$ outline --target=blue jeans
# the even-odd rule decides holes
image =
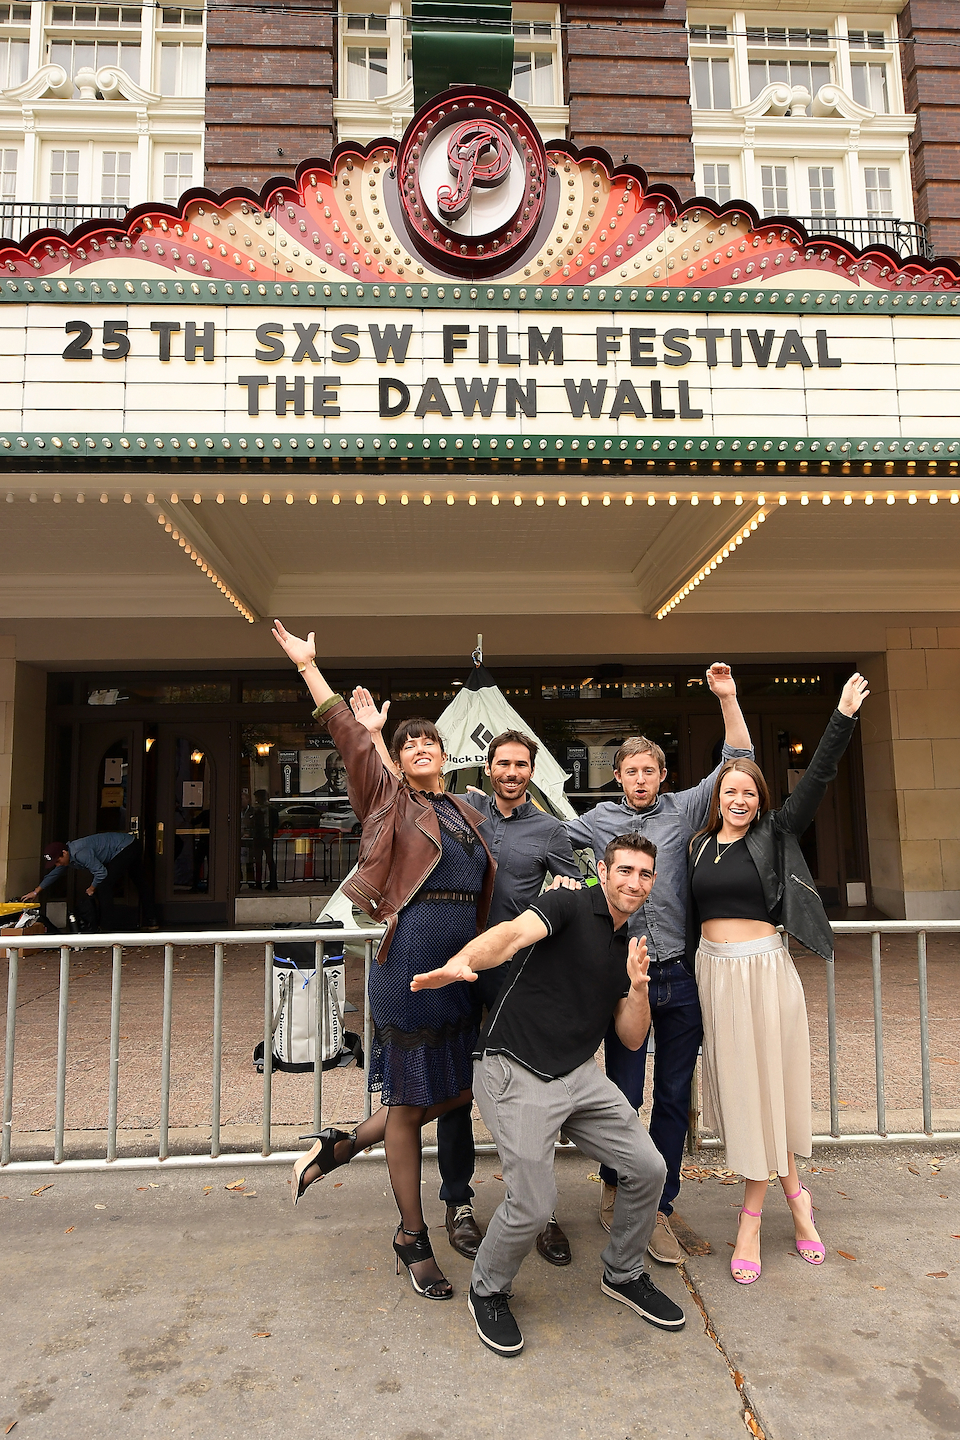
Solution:
[[[691,1083],[703,1032],[696,980],[680,959],[650,965],[649,997],[655,1045],[652,1112],[648,1134],[666,1163],[667,1173],[659,1210],[669,1216],[680,1187],[680,1170],[688,1121]],[[647,1042],[637,1051],[629,1051],[618,1038],[612,1021],[604,1041],[606,1073],[637,1110],[643,1102]],[[605,1165],[600,1165],[600,1177],[606,1184],[617,1185],[617,1173]]]

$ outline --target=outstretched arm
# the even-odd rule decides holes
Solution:
[[[737,696],[736,684],[729,666],[722,662],[714,662],[706,672],[708,686],[720,702],[725,728],[725,744],[732,749],[752,750],[752,744],[747,726],[742,713]]]
[[[271,633],[300,672],[316,705],[320,706],[335,694],[316,665],[315,632],[309,632],[305,640],[288,632],[279,620],[275,620]]]
[[[384,701],[382,706],[378,709],[369,690],[358,686],[354,690],[350,698],[350,703],[355,719],[370,733],[374,746],[384,765],[390,772],[398,776],[400,773],[390,754],[383,736],[383,732],[390,704],[389,700]]]
[[[649,960],[647,954],[646,937],[631,939],[628,947],[627,968],[631,983],[629,994],[619,1001],[614,1013],[614,1022],[617,1035],[626,1048],[634,1052],[640,1048],[649,1031],[651,1018],[648,996],[648,972]]]
[[[856,672],[845,685],[836,709],[830,719],[816,751],[796,786],[776,815],[776,822],[781,829],[800,835],[812,821],[825,794],[827,786],[836,776],[840,761],[852,737],[857,713],[869,693],[866,679]]]
[[[502,965],[520,951],[547,937],[548,929],[543,920],[533,910],[526,910],[516,919],[496,925],[471,941],[441,968],[414,976],[410,986],[413,991],[431,988],[439,988],[458,981],[475,981],[477,971]]]

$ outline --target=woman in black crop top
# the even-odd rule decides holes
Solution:
[[[704,1023],[703,1058],[704,1116],[724,1141],[727,1165],[745,1176],[745,1197],[730,1271],[739,1284],[751,1284],[760,1276],[760,1214],[771,1174],[778,1175],[794,1219],[797,1253],[810,1264],[822,1264],[825,1252],[814,1225],[812,1199],[799,1182],[795,1156],[811,1154],[811,1098],[808,1023],[801,981],[777,929],[777,924],[830,961],[833,935],[799,847],[799,837],[811,822],[852,734],[855,716],[868,693],[865,679],[856,673],[847,683],[813,760],[781,809],[771,811],[769,791],[759,767],[752,760],[732,759],[721,768],[714,789],[707,823],[690,845],[690,934],[700,936],[694,961]]]

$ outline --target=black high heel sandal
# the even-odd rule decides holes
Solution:
[[[434,1258],[427,1228],[414,1232],[407,1231],[402,1225],[398,1227],[397,1235],[401,1234],[413,1237],[413,1243],[408,1245],[400,1244],[395,1236],[392,1245],[397,1256],[397,1274],[399,1275],[401,1261],[407,1269],[411,1284],[417,1294],[428,1299],[441,1301],[453,1298],[453,1287],[445,1277],[430,1282],[422,1287],[413,1275],[411,1267],[415,1264]]]
[[[301,1139],[313,1139],[317,1142],[296,1161],[293,1167],[293,1182],[291,1190],[292,1201],[295,1207],[311,1182],[304,1183],[304,1173],[314,1164],[318,1164],[320,1172],[316,1179],[324,1177],[336,1169],[348,1164],[353,1157],[356,1145],[356,1135],[330,1127],[315,1136],[311,1135],[301,1137]],[[335,1155],[335,1145],[344,1139],[353,1142],[350,1154],[343,1160],[336,1160]]]

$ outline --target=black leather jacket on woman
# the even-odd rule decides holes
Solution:
[[[851,739],[857,719],[835,710],[813,757],[794,790],[779,810],[767,812],[747,833],[746,843],[758,871],[771,924],[778,925],[810,950],[828,960],[834,959],[833,933],[820,898],[800,849],[799,838],[811,823],[831,781],[836,777],[838,764]],[[700,935],[699,917],[692,894],[692,884],[688,886],[687,961],[691,971]],[[704,843],[703,836],[694,842],[689,872],[692,881],[693,868]]]

